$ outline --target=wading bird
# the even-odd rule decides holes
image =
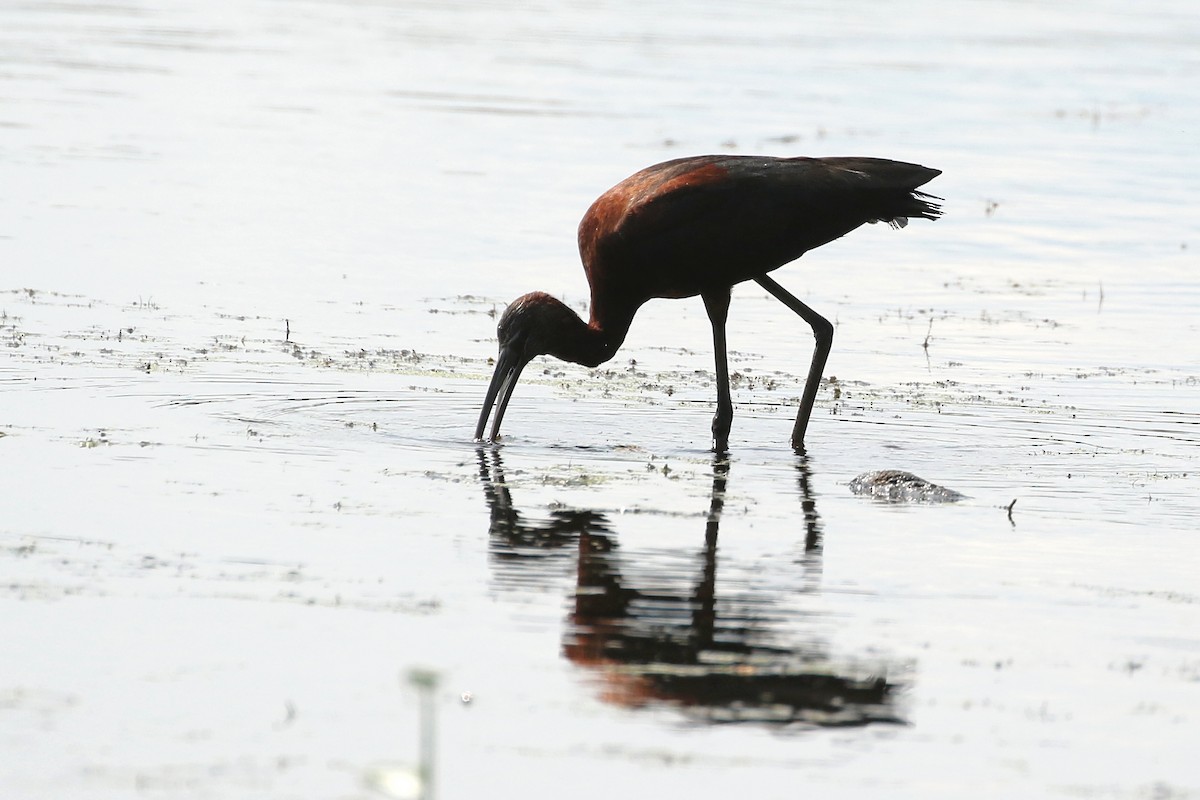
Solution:
[[[725,452],[733,415],[728,376],[725,330],[732,286],[751,279],[757,282],[812,326],[816,344],[791,439],[792,447],[800,451],[832,341],[833,325],[768,277],[767,273],[865,224],[882,221],[900,229],[911,216],[933,220],[942,214],[936,197],[917,191],[941,171],[909,163],[867,157],[797,158],[711,155],[669,160],[638,172],[602,194],[585,213],[578,230],[579,251],[591,291],[590,321],[585,322],[562,302],[543,292],[528,293],[511,302],[498,323],[499,354],[474,436],[481,440],[494,403],[497,407],[488,440],[495,440],[521,371],[530,360],[543,354],[593,367],[611,359],[622,344],[637,310],[651,298],[683,298],[701,295],[713,326],[718,406],[712,424],[713,450]]]

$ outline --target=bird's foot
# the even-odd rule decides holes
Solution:
[[[729,433],[731,429],[732,415],[725,417],[719,413],[713,418],[712,429],[712,449],[714,453],[723,454],[728,451],[728,445]]]

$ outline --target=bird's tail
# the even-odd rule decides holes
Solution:
[[[942,216],[942,209],[940,203],[943,198],[915,190],[909,193],[909,209],[904,216],[917,217],[930,220],[936,220]]]
[[[894,196],[889,198],[886,204],[886,213],[868,221],[873,224],[877,222],[887,222],[894,230],[906,227],[909,219],[914,217],[930,220],[936,220],[942,216],[942,210],[939,202],[942,198],[915,190],[909,190],[898,193]]]
[[[831,171],[834,179],[851,189],[856,204],[866,212],[869,222],[885,222],[896,228],[904,227],[910,218],[937,220],[941,215],[940,198],[916,189],[940,175],[942,171],[915,164],[885,159],[858,157],[833,157],[821,159],[821,163]]]

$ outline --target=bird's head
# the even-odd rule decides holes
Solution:
[[[494,404],[497,410],[487,440],[494,441],[497,437],[504,414],[521,372],[527,363],[539,355],[547,354],[564,357],[561,351],[563,332],[580,323],[578,316],[559,300],[543,292],[532,292],[515,299],[503,313],[497,327],[499,351],[492,380],[489,386],[475,433],[476,440],[482,440],[489,416]]]
[[[497,325],[497,335],[500,351],[511,350],[518,355],[523,365],[539,355],[549,354],[562,358],[559,352],[562,332],[568,330],[578,322],[578,315],[556,298],[543,292],[531,292],[516,299],[506,308]]]

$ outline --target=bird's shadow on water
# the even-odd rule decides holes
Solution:
[[[699,549],[678,555],[685,567],[664,570],[685,573],[684,588],[672,589],[663,569],[647,568],[624,558],[609,514],[591,509],[553,509],[547,518],[532,519],[515,505],[498,448],[478,448],[479,473],[489,511],[489,561],[506,582],[536,584],[574,568],[575,586],[562,636],[562,656],[590,673],[603,701],[631,709],[669,705],[700,724],[749,722],[785,726],[859,726],[875,723],[907,723],[897,706],[902,685],[886,674],[906,671],[899,665],[873,663],[871,669],[849,657],[835,657],[815,627],[819,615],[796,608],[821,593],[822,527],[811,492],[808,462],[800,455],[796,460],[805,535],[802,555],[793,564],[801,573],[800,589],[744,585],[733,591],[718,591],[718,538],[730,468],[727,457],[713,457],[711,500]],[[805,636],[804,620],[813,620],[812,636]]]

